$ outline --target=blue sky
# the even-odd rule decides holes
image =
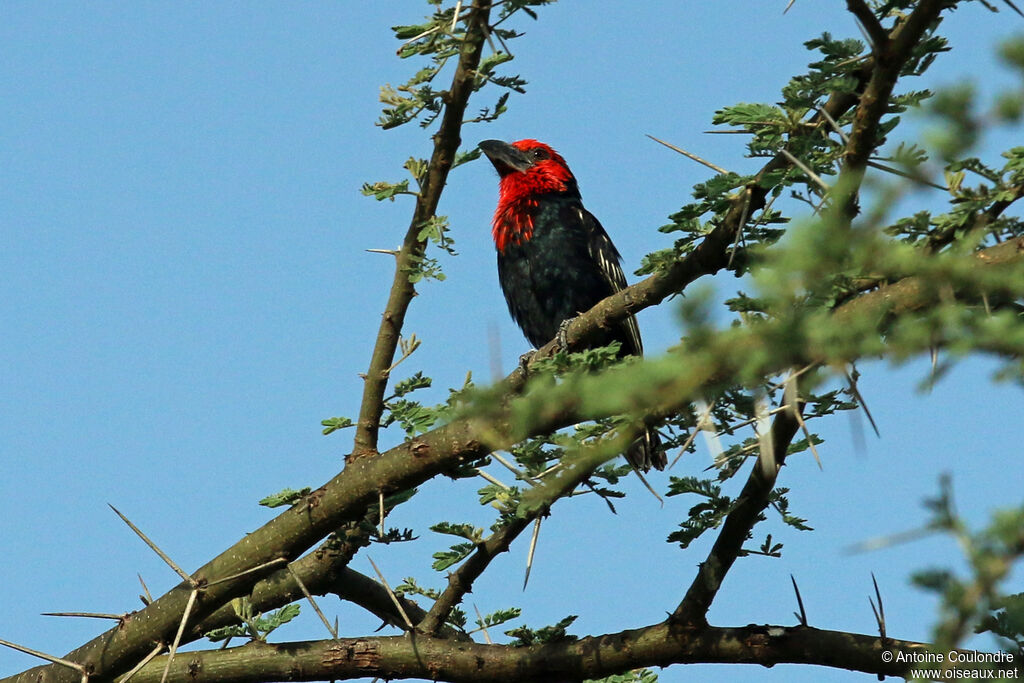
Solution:
[[[399,180],[406,157],[429,155],[429,138],[415,125],[388,132],[375,128],[380,85],[402,83],[418,65],[397,60],[389,26],[417,21],[428,8],[418,0],[384,3],[129,3],[6,2],[0,5],[0,321],[0,490],[9,518],[0,528],[1,638],[60,655],[102,630],[96,622],[38,616],[47,611],[119,612],[137,608],[138,572],[157,594],[177,579],[107,508],[115,505],[190,571],[272,516],[255,501],[284,487],[316,486],[337,472],[352,432],[321,436],[320,419],[357,413],[361,382],[393,272],[389,257],[364,251],[397,246],[408,222],[410,202],[377,203],[358,194],[363,181]],[[555,146],[574,168],[587,205],[611,233],[631,273],[644,254],[669,243],[657,230],[707,170],[647,140],[649,132],[738,172],[758,166],[742,157],[742,137],[704,135],[714,110],[737,102],[776,101],[780,87],[812,58],[801,43],[827,30],[838,36],[860,35],[842,3],[786,2],[593,2],[542,7],[539,21],[515,20],[527,35],[511,45],[529,89],[496,124],[467,128],[462,140],[539,138]],[[907,583],[912,570],[959,563],[954,543],[938,537],[862,555],[844,552],[852,543],[921,525],[941,471],[952,473],[960,511],[977,525],[996,507],[1020,503],[1020,388],[991,384],[992,362],[967,360],[930,392],[917,391],[929,368],[924,358],[901,368],[866,363],[861,387],[882,430],[859,451],[847,415],[821,421],[823,472],[809,456],[795,459],[781,475],[795,513],[810,520],[814,534],[766,526],[785,547],[783,559],[746,558],[732,570],[710,616],[715,624],[794,623],[789,573],[797,576],[813,626],[873,633],[870,571],[879,577],[892,636],[926,640],[935,616],[934,602]],[[484,612],[519,604],[534,627],[579,613],[573,633],[598,633],[655,623],[676,605],[709,545],[702,541],[684,552],[663,542],[693,501],[672,498],[664,508],[630,481],[631,497],[613,518],[598,500],[561,502],[544,526],[528,591],[520,592],[527,540],[498,560],[469,599]],[[442,201],[460,256],[442,258],[449,280],[422,286],[406,325],[424,344],[404,367],[433,376],[438,399],[471,370],[479,383],[492,378],[491,328],[498,330],[503,373],[528,346],[507,316],[496,278],[488,226],[496,195],[495,172],[483,161],[454,171]],[[438,520],[491,522],[473,495],[480,482],[431,482],[392,522],[421,532],[419,542],[368,551],[393,584],[408,575],[437,586],[428,558],[448,542],[425,528]],[[955,12],[944,25],[954,47],[925,80],[932,87],[971,76],[986,95],[1013,79],[993,62],[993,42],[1024,30],[1021,18],[972,5]],[[671,668],[661,680],[713,675],[721,681],[867,680],[839,670],[716,666]],[[666,349],[679,335],[675,309],[670,304],[640,315],[648,353]],[[346,635],[364,635],[379,623],[325,598]],[[294,640],[323,637],[319,624],[307,618],[275,635]],[[35,665],[29,656],[0,649],[0,676]],[[984,152],[992,162],[1020,131],[1004,131],[987,139]],[[695,474],[709,463],[704,449],[671,473]],[[485,93],[471,108],[491,105],[494,95]],[[372,574],[365,556],[352,566]]]

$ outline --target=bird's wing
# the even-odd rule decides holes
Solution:
[[[586,229],[588,237],[588,248],[592,257],[615,293],[627,287],[627,283],[620,264],[621,256],[598,220],[588,211],[581,207],[577,207],[578,216]],[[633,355],[642,355],[643,348],[637,321],[633,315],[629,315],[622,323],[633,348],[623,350]]]

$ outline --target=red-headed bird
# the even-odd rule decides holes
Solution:
[[[499,281],[511,314],[531,344],[538,348],[556,336],[563,323],[590,309],[601,300],[626,287],[626,281],[620,264],[621,256],[596,218],[583,206],[576,179],[561,156],[548,145],[530,138],[510,143],[491,139],[479,143],[479,147],[496,168],[500,178],[499,200],[493,221],[492,233],[496,247]],[[626,456],[631,465],[646,472],[652,467],[664,469],[666,457],[655,431],[648,428],[627,450]],[[631,315],[594,342],[597,347],[619,341],[621,355],[642,355],[642,343],[635,317]]]

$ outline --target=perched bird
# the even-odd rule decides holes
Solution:
[[[548,145],[529,138],[511,143],[487,139],[478,145],[495,167],[500,177],[499,199],[493,222],[492,235],[496,246],[499,281],[511,314],[531,344],[539,348],[558,334],[563,323],[590,309],[601,300],[626,287],[626,281],[620,264],[621,256],[596,218],[583,206],[576,179],[561,156]],[[664,469],[666,458],[655,430],[646,430],[628,449],[626,456],[631,465],[646,472],[652,467]],[[629,316],[596,341],[594,345],[606,345],[614,341],[621,342],[620,355],[642,355],[642,345],[636,318]]]

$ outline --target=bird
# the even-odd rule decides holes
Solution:
[[[486,139],[477,146],[491,162],[499,175],[499,198],[492,225],[492,235],[497,254],[498,279],[512,318],[536,349],[557,336],[563,336],[567,322],[627,286],[621,265],[621,256],[597,218],[584,207],[576,179],[561,155],[548,145],[531,138],[510,142]],[[656,430],[646,427],[625,453],[628,462],[638,471],[663,470],[667,461]],[[594,339],[593,346],[604,346],[616,341],[620,343],[620,356],[641,356],[643,349],[637,321],[632,314]]]

